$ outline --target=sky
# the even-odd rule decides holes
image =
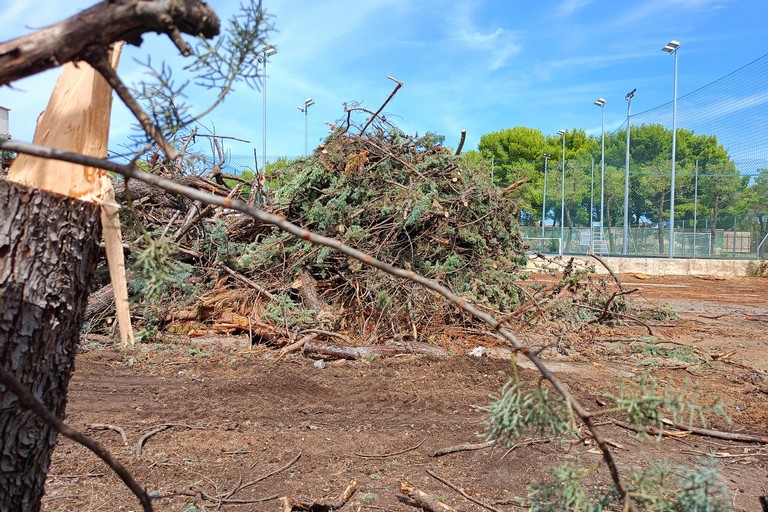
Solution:
[[[357,102],[376,111],[395,87],[388,74],[404,83],[384,112],[406,134],[433,132],[445,136],[446,146],[457,146],[462,128],[467,130],[465,150],[477,148],[481,135],[521,125],[538,129],[548,136],[562,129],[580,128],[595,136],[601,133],[601,113],[594,100],[605,97],[605,131],[617,129],[626,119],[625,94],[636,88],[631,111],[640,112],[673,100],[674,58],[660,50],[671,39],[679,40],[678,95],[693,91],[768,53],[768,39],[765,35],[768,10],[765,0],[552,0],[548,1],[480,0],[449,1],[389,0],[263,0],[274,27],[268,39],[279,51],[267,61],[267,157],[303,155],[306,120],[310,152],[328,133],[328,125],[344,117],[344,102]],[[227,141],[226,149],[233,155],[263,154],[263,91],[240,84],[226,102],[202,121],[207,129],[250,142]],[[10,108],[10,131],[15,140],[32,141],[35,119],[45,107],[58,72],[52,71],[0,88],[0,106]],[[3,23],[2,40],[14,38],[72,15],[96,3],[92,0],[0,0]],[[151,54],[153,62],[178,66],[184,63],[167,37],[147,36],[142,47],[127,47],[118,71],[128,84],[140,80],[143,72],[136,62]],[[116,98],[110,137],[111,148],[125,141],[133,118]],[[209,0],[224,22],[235,14],[239,1]],[[195,91],[188,91],[189,101],[201,111],[208,105]],[[297,109],[307,97],[315,101],[305,115]]]

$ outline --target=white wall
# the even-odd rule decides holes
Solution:
[[[9,115],[10,109],[0,106],[0,134],[5,134],[10,133],[9,124]]]

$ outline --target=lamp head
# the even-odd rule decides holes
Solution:
[[[633,98],[637,89],[635,87],[633,90],[626,94],[625,99],[628,101]]]
[[[567,133],[563,130],[560,130],[556,133],[559,135],[563,136]]]
[[[304,103],[307,108],[310,106],[314,105],[315,102],[314,101],[312,98],[307,98]]]
[[[264,56],[269,57],[277,53],[277,51],[276,47],[269,45],[264,47]]]
[[[594,102],[594,105],[601,107],[601,108],[605,105],[606,101],[604,98],[600,98]]]
[[[679,42],[675,40],[671,40],[667,45],[662,48],[662,51],[666,52],[671,54],[676,52],[680,46]]]

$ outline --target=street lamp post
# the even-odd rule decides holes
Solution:
[[[541,227],[541,235],[543,239],[545,236],[545,230],[546,204],[547,182],[548,160],[551,156],[545,152],[544,157],[544,171],[543,194],[542,214]]]
[[[562,253],[564,240],[564,214],[565,200],[564,202],[565,194],[565,156],[566,134],[566,130],[559,130],[557,134],[562,136],[562,167],[561,190],[561,225],[560,248],[560,253]]]
[[[625,171],[624,190],[624,203],[623,234],[622,255],[626,256],[628,252],[629,224],[628,218],[629,212],[629,182],[630,160],[630,115],[631,101],[637,89],[636,88],[626,94],[625,98],[627,102],[627,122],[626,145]]]
[[[304,113],[305,117],[305,152],[304,150],[305,156],[308,155],[308,110],[310,106],[314,105],[315,101],[311,98],[307,98],[304,102],[304,106],[299,106],[297,107],[300,111]]]
[[[267,150],[267,89],[266,85],[267,81],[267,77],[266,66],[268,58],[276,54],[277,50],[274,46],[268,45],[264,47],[262,55],[258,56],[258,60],[263,64],[263,72],[264,76],[263,85],[263,153],[263,159],[262,172],[266,172],[267,158],[266,152]]]
[[[606,101],[604,98],[600,98],[593,103],[601,109],[601,184],[600,207],[600,213],[599,217],[600,221],[600,233],[601,249],[604,245],[604,202],[605,180],[604,182],[605,174],[605,140],[604,117],[604,108]]]
[[[677,40],[672,40],[667,45],[662,48],[662,51],[674,55],[674,76],[673,99],[672,134],[672,158],[671,173],[670,196],[670,215],[669,250],[669,258],[674,258],[674,229],[675,207],[675,175],[676,153],[676,126],[677,94],[678,72],[678,51],[680,44]]]

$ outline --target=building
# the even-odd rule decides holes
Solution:
[[[9,115],[10,109],[0,106],[0,134],[10,134],[9,123]]]

